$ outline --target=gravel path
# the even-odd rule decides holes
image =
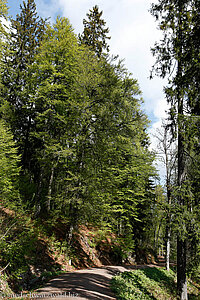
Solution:
[[[107,266],[99,268],[94,268],[82,270],[78,270],[61,275],[49,281],[44,287],[36,291],[41,296],[36,299],[50,299],[59,300],[63,299],[92,300],[116,300],[113,293],[110,289],[110,281],[112,277],[121,272],[127,271],[132,269],[136,269],[148,267],[155,267],[155,265],[139,265],[135,266]]]
[[[36,291],[42,296],[37,299],[74,299],[81,300],[85,299],[90,300],[114,300],[116,299],[110,289],[110,281],[113,276],[120,272],[128,271],[128,267],[116,266],[108,266],[100,268],[94,268],[76,271],[67,273],[63,275],[59,275],[58,277],[51,280],[42,288]],[[54,294],[58,294],[58,296],[54,297],[53,293]],[[41,297],[45,294],[48,297]]]

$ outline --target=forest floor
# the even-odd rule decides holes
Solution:
[[[61,275],[49,281],[44,287],[37,290],[37,291],[43,299],[47,299],[51,296],[51,299],[63,299],[65,296],[67,299],[94,300],[98,300],[103,299],[108,300],[112,300],[116,299],[110,288],[110,281],[112,277],[122,272],[151,267],[163,267],[164,265],[163,259],[157,264],[152,264],[129,266],[128,265],[122,266],[106,266],[99,268],[93,268],[78,270]],[[43,296],[47,294],[47,297]]]

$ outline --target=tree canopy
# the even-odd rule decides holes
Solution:
[[[155,154],[150,150],[149,121],[142,105],[144,101],[138,82],[118,57],[113,57],[108,50],[109,30],[97,5],[90,9],[83,22],[84,28],[82,33],[77,36],[68,18],[58,16],[55,22],[49,23],[38,15],[34,0],[26,0],[20,7],[20,12],[12,22],[8,33],[0,22],[0,45],[1,49],[0,66],[0,196],[6,205],[17,204],[25,215],[29,215],[34,225],[32,229],[35,238],[35,227],[44,223],[43,230],[54,238],[51,229],[58,224],[65,230],[64,240],[59,241],[60,248],[66,247],[67,256],[73,244],[73,234],[83,226],[111,232],[117,241],[117,245],[113,252],[120,262],[136,257],[138,261],[148,253],[156,255],[165,253],[165,244],[173,243],[171,248],[176,249],[174,241],[177,237],[177,252],[170,255],[177,258],[178,274],[178,298],[187,299],[186,274],[198,272],[199,262],[199,166],[200,162],[199,149],[199,0],[159,0],[157,4],[152,4],[151,13],[159,23],[159,27],[163,33],[163,39],[151,49],[156,60],[152,74],[168,78],[168,84],[165,88],[166,99],[171,105],[164,134],[160,139],[163,143],[167,169],[167,190],[156,182]],[[6,265],[8,258],[14,261],[14,245],[5,250],[5,240],[0,249]],[[178,150],[170,162],[168,150],[172,141],[178,145]],[[7,16],[6,1],[0,0],[0,16]],[[14,240],[18,248],[21,241]]]

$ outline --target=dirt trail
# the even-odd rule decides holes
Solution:
[[[150,267],[161,266],[164,264],[160,262],[158,266],[153,264],[149,265],[125,266],[107,266],[99,268],[93,268],[89,269],[79,270],[61,275],[49,281],[44,287],[36,291],[40,294],[45,294],[49,297],[42,297],[42,299],[66,299],[89,300],[115,300],[114,295],[110,289],[110,281],[112,277],[121,272],[128,271],[135,269]],[[58,294],[55,298],[53,294]]]

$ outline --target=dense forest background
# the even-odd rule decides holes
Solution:
[[[182,260],[178,262],[178,293],[183,295],[184,279],[187,275],[199,278],[199,236],[199,166],[200,162],[199,149],[199,7],[198,1],[166,1],[152,6],[151,14],[160,22],[160,28],[164,33],[164,39],[151,50],[156,60],[152,73],[163,77],[169,76],[169,83],[165,90],[166,97],[171,106],[168,117],[158,135],[159,149],[163,154],[166,170],[166,183],[164,187],[157,184],[157,174],[154,164],[156,153],[149,150],[150,140],[147,132],[149,121],[141,106],[143,101],[138,83],[128,71],[119,57],[110,56],[108,41],[111,37],[97,5],[90,10],[83,22],[84,32],[76,36],[68,18],[58,17],[54,25],[38,16],[34,0],[26,0],[20,8],[20,14],[10,21],[9,29],[4,26],[3,18],[7,17],[6,1],[0,0],[0,33],[1,37],[0,92],[0,186],[1,212],[0,263],[4,273],[15,282],[30,269],[30,258],[37,254],[36,240],[44,234],[58,244],[57,251],[64,252],[69,260],[74,256],[74,237],[81,227],[98,228],[103,240],[107,234],[113,234],[116,243],[112,250],[118,262],[142,259],[147,254],[166,254],[167,268],[169,268],[169,258],[176,259],[176,251]],[[64,238],[58,241],[55,229],[60,226],[64,231]],[[7,211],[9,218],[4,217]]]

